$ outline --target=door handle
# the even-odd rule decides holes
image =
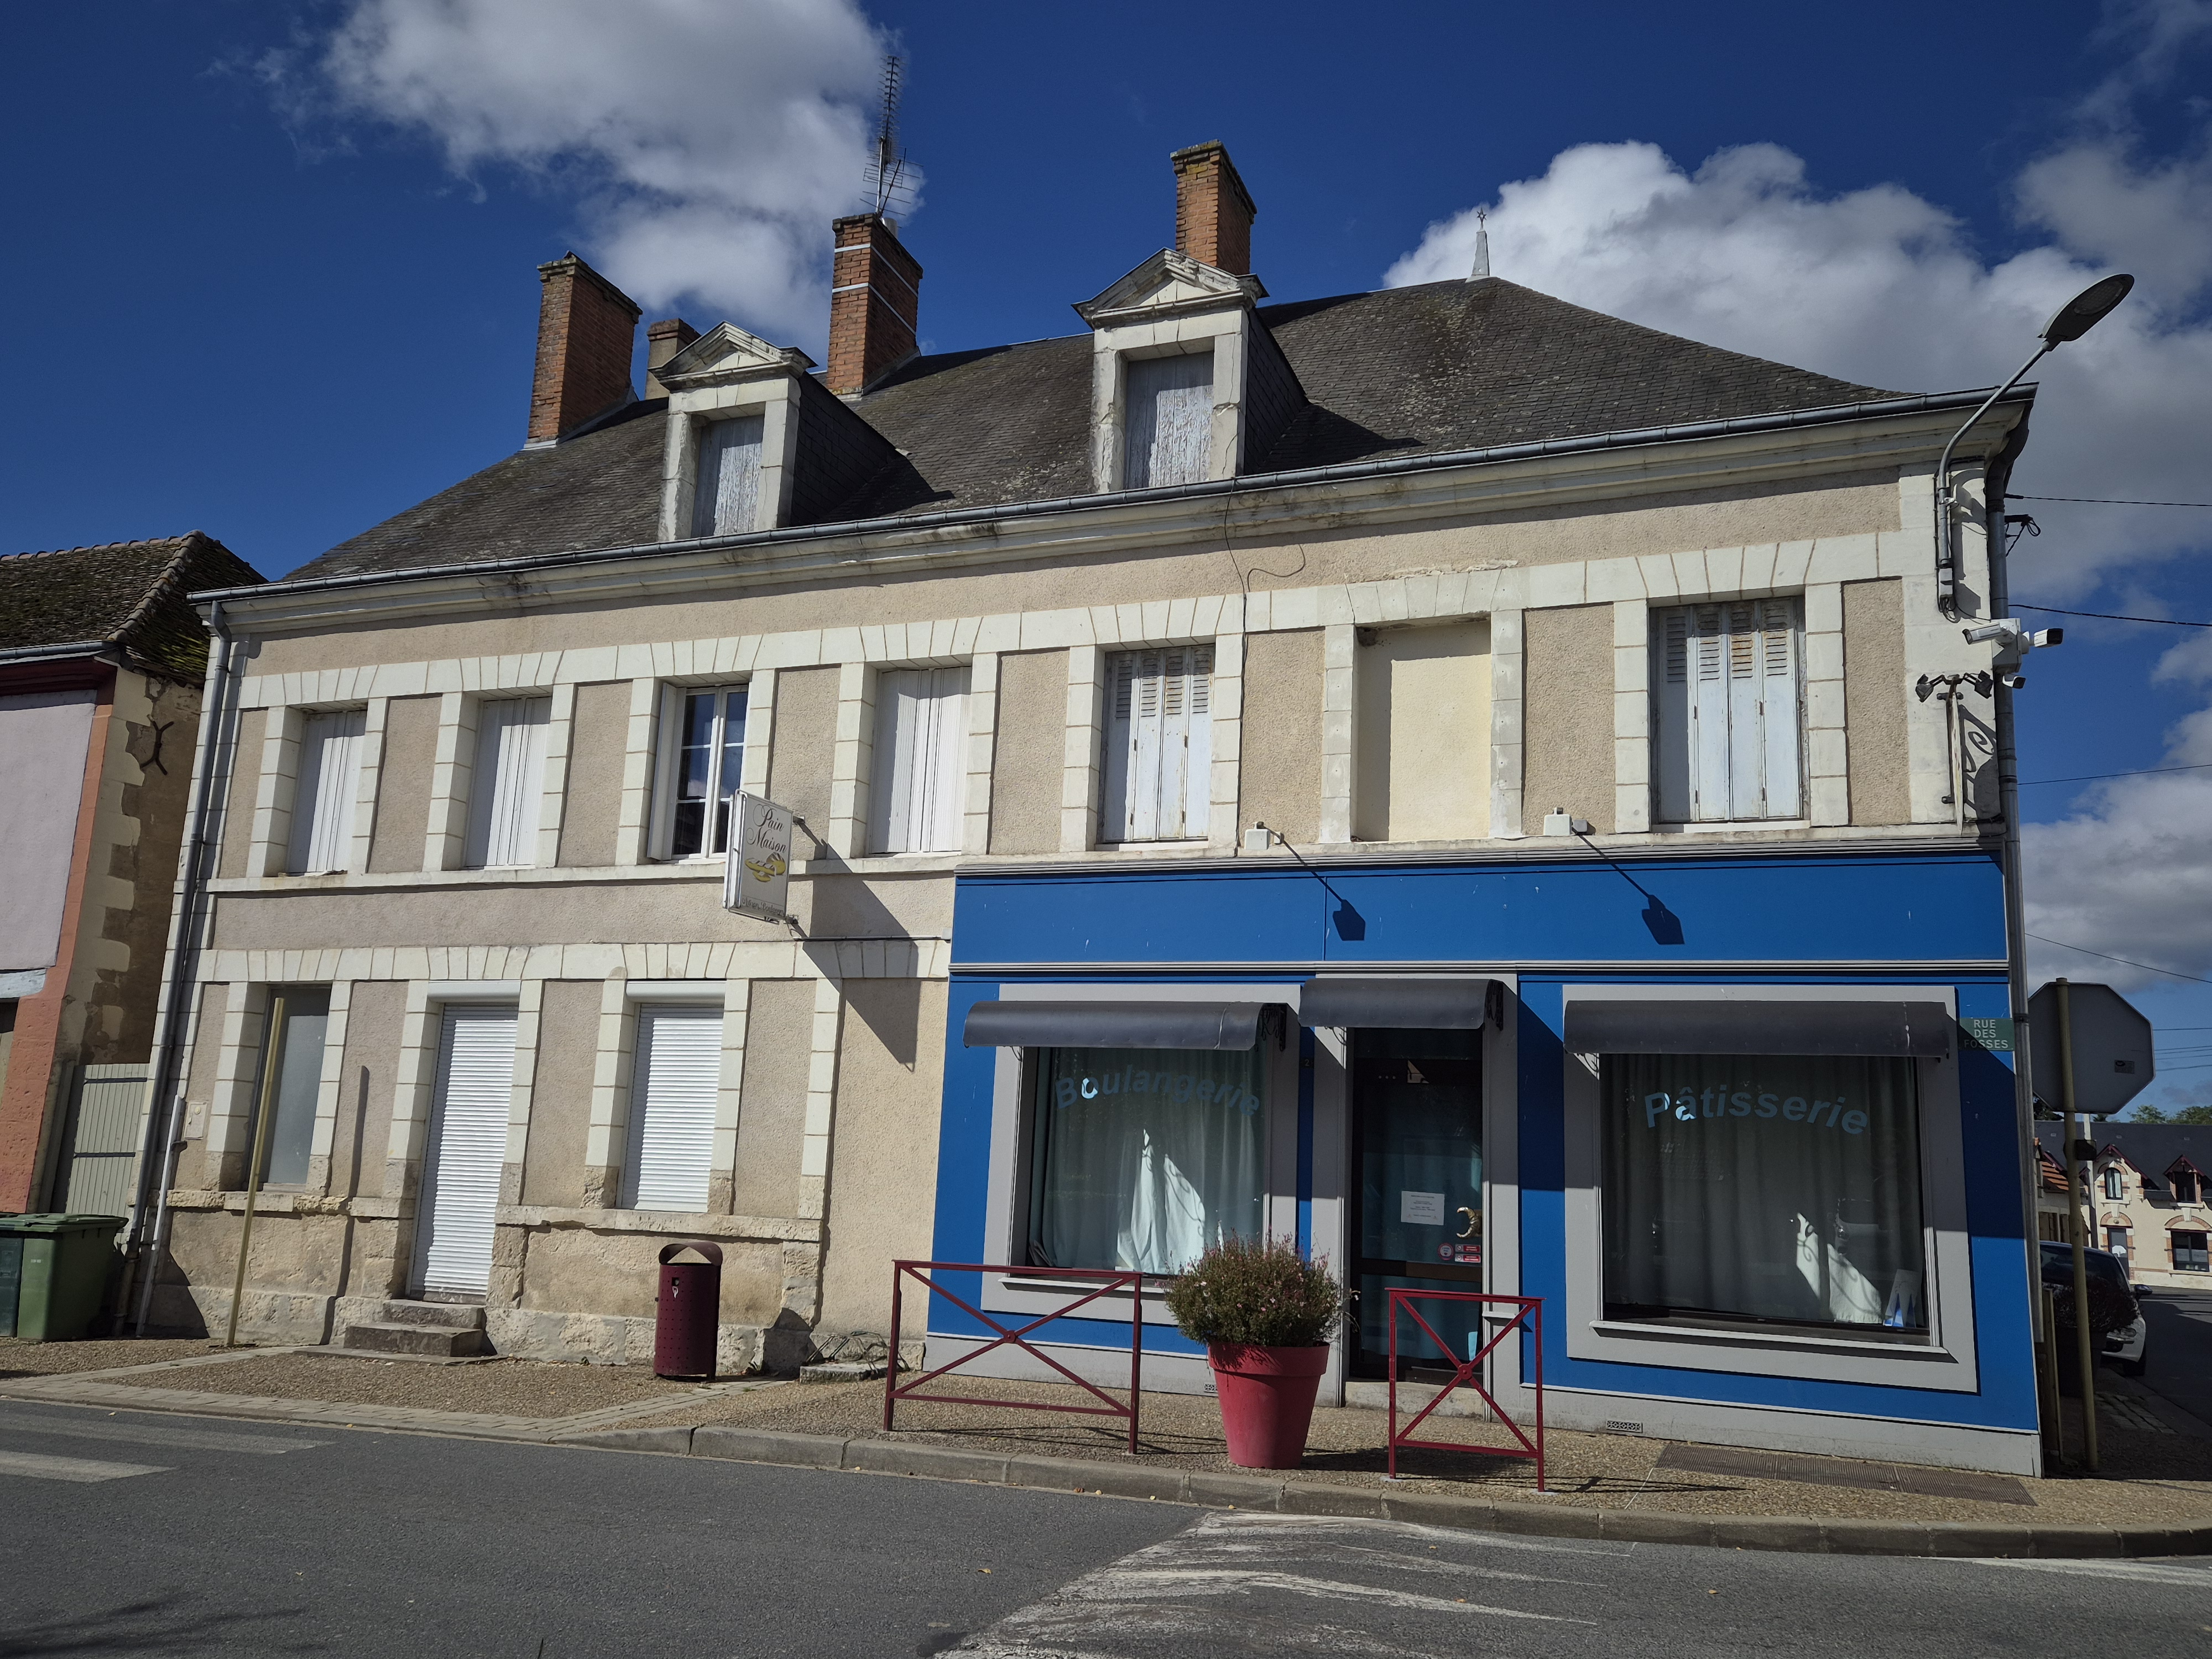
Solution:
[[[1457,1206],[1457,1212],[1468,1218],[1467,1225],[1455,1236],[1462,1239],[1472,1238],[1480,1223],[1480,1214],[1470,1206]]]

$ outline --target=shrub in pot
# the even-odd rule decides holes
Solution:
[[[1302,1457],[1317,1390],[1342,1308],[1342,1287],[1323,1263],[1308,1261],[1285,1239],[1249,1240],[1232,1237],[1206,1250],[1169,1289],[1164,1301],[1184,1335],[1207,1346],[1231,1462],[1243,1468],[1294,1468]]]

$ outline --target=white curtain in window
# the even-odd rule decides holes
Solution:
[[[723,1018],[720,1009],[680,1007],[643,1008],[639,1012],[627,1157],[623,1176],[623,1204],[635,1209],[694,1212],[705,1211],[721,1065]]]
[[[1192,645],[1117,653],[1109,657],[1101,838],[1106,842],[1205,838],[1208,833],[1211,781],[1211,645]]]
[[[471,867],[527,866],[535,864],[550,702],[549,698],[488,701],[478,708],[466,863]]]
[[[961,843],[968,670],[957,668],[886,670],[878,674],[872,775],[870,799],[870,850],[886,854],[959,851]]]
[[[1126,428],[1123,486],[1134,489],[1200,482],[1208,477],[1213,396],[1213,356],[1206,352],[1127,361],[1125,370]]]
[[[1923,1246],[1917,1107],[1910,1060],[1818,1056],[1695,1056],[1622,1054],[1603,1061],[1605,1301],[1615,1316],[1689,1316],[1799,1323],[1923,1328]]]
[[[1206,1248],[1231,1237],[1259,1237],[1263,1231],[1265,1107],[1260,1052],[1061,1048],[1042,1051],[1038,1058],[1030,1204],[1030,1260],[1035,1266],[1179,1272]]]
[[[298,757],[286,866],[291,873],[320,873],[346,870],[349,859],[366,713],[357,709],[311,715],[305,722]]]
[[[764,417],[757,414],[707,422],[699,435],[691,533],[696,537],[741,534],[757,528],[757,513]]]
[[[1657,613],[1654,648],[1654,743],[1658,761],[1660,814],[1663,822],[1732,822],[1802,817],[1800,624],[1797,600],[1784,598],[1674,607]]]

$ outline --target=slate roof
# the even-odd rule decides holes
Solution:
[[[1498,279],[1435,283],[1259,308],[1304,386],[1309,404],[1249,468],[1273,471],[1764,415],[1892,398],[1899,395],[1702,344],[1598,313]],[[915,359],[853,405],[905,456],[829,515],[836,521],[1061,498],[1089,493],[1091,337],[1086,334]],[[553,447],[518,453],[300,568],[294,577],[335,576],[649,543],[656,537],[665,402],[636,404],[617,422]]]
[[[196,530],[183,536],[0,556],[0,650],[93,642],[119,646],[136,667],[171,679],[195,683],[204,678],[208,636],[204,625],[185,597],[196,590],[258,585],[260,574],[220,543]]]
[[[2163,1188],[2165,1173],[2184,1159],[2201,1173],[2212,1174],[2212,1126],[2136,1123],[2123,1121],[2091,1121],[2087,1136],[2102,1152],[2113,1147],[2132,1168]],[[2038,1143],[2049,1156],[2063,1164],[2065,1147],[2063,1123],[2045,1121],[2036,1124]]]

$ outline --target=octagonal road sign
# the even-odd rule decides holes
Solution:
[[[2090,1116],[2106,1116],[2122,1110],[2154,1077],[2152,1023],[2107,985],[2069,981],[2068,986],[2071,1017],[2076,1109]],[[2055,981],[2037,989],[2029,1001],[2033,1038],[2033,1079],[2035,1093],[2051,1108],[2063,1108],[2059,1036],[2059,993]]]

